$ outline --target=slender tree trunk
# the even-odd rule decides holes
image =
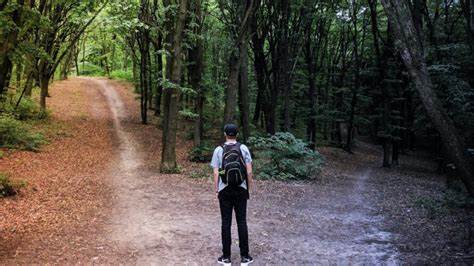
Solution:
[[[260,33],[258,29],[256,13],[254,15],[251,25],[252,37],[251,39],[253,46],[255,77],[257,84],[258,89],[255,110],[253,118],[253,124],[257,125],[262,111],[268,110],[268,106],[267,108],[264,107],[268,105],[268,100],[266,97],[267,90],[266,79],[266,61],[264,51],[264,43],[265,39]]]
[[[188,68],[190,84],[191,86],[197,93],[194,103],[194,110],[198,115],[195,121],[194,128],[194,143],[195,147],[200,146],[203,138],[204,116],[205,87],[201,84],[204,65],[204,49],[202,40],[198,37],[193,47],[188,51],[190,64]],[[193,7],[194,13],[196,17],[196,23],[197,25],[194,30],[196,35],[201,35],[202,33],[203,22],[202,5],[201,0],[196,0]]]
[[[160,53],[157,52],[161,49],[161,40],[159,41],[160,45],[156,46],[155,47],[155,64],[156,68],[155,71],[156,77],[153,83],[155,87],[155,116],[160,116],[161,112],[161,105],[162,95],[163,89],[159,81],[160,75],[162,75],[162,67],[163,69],[162,61],[162,57]]]
[[[9,86],[10,78],[11,78],[13,65],[10,57],[12,52],[15,48],[19,32],[17,27],[12,27],[14,28],[7,33],[5,37],[3,33],[0,36],[0,96],[6,91]],[[11,17],[13,24],[17,26],[21,23],[21,9],[24,4],[24,0],[17,0],[16,2],[17,8],[12,12]],[[5,7],[7,3],[5,1],[4,5]]]
[[[232,51],[228,61],[229,67],[229,72],[226,85],[225,92],[225,99],[224,120],[224,124],[232,123],[236,123],[237,119],[237,106],[238,82],[239,72],[241,61],[239,53],[240,47],[236,47]]]
[[[46,97],[48,97],[49,79],[50,79],[48,75],[46,75],[42,74],[41,76],[40,74],[40,108],[42,112],[45,112],[46,110]]]
[[[236,123],[237,119],[237,110],[239,83],[239,75],[242,58],[240,54],[241,50],[246,44],[248,40],[249,30],[249,24],[250,18],[253,16],[255,1],[253,0],[245,1],[238,2],[237,14],[235,14],[235,25],[238,25],[238,30],[233,39],[235,45],[232,51],[231,51],[228,63],[229,65],[229,72],[225,92],[224,124],[231,123]]]
[[[360,67],[359,48],[358,39],[357,16],[357,11],[356,4],[355,0],[352,0],[352,16],[353,32],[354,30],[353,37],[353,54],[355,62],[355,67],[354,84],[351,91],[352,95],[350,109],[347,133],[346,147],[344,148],[350,153],[352,153],[353,136],[354,126],[354,122],[355,110],[357,103],[360,84]]]
[[[315,64],[314,60],[315,60],[312,47],[311,28],[311,20],[308,25],[306,30],[305,53],[305,59],[308,73],[307,77],[308,85],[307,97],[309,113],[309,117],[306,123],[306,131],[307,139],[313,149],[316,143],[316,121],[315,117],[316,113],[316,102],[315,95],[316,91],[315,78],[316,73]]]
[[[248,54],[247,45],[245,42],[240,48],[240,55],[241,61],[239,75],[239,99],[240,119],[242,131],[242,135],[244,142],[247,140],[250,135],[249,114],[250,110],[249,109],[249,99],[248,76]]]
[[[465,150],[464,141],[457,131],[452,120],[448,115],[434,91],[433,86],[423,55],[418,36],[406,2],[394,0],[382,0],[383,5],[390,21],[396,42],[396,45],[400,51],[401,56],[414,82],[424,107],[427,113],[440,135],[447,154],[449,158],[454,164],[469,193],[474,196],[474,172],[473,165]]]
[[[282,131],[290,131],[290,86],[289,66],[290,68],[289,59],[289,28],[290,6],[290,0],[282,0],[280,1],[281,22],[279,30],[281,34],[278,41],[278,53],[279,59],[278,63],[279,69],[278,78],[279,76],[278,87],[282,93],[283,101],[283,124]]]
[[[169,36],[166,40],[171,40],[170,44],[171,54],[170,62],[167,62],[169,70],[168,70],[170,81],[173,85],[171,88],[165,88],[164,115],[163,119],[164,124],[163,137],[163,145],[161,167],[161,172],[174,172],[177,170],[176,155],[175,149],[176,145],[177,120],[178,112],[178,102],[180,91],[177,87],[181,85],[181,72],[182,64],[181,60],[182,46],[182,41],[187,13],[188,4],[188,0],[181,0],[179,3],[179,12],[175,20],[173,31],[170,31]],[[172,14],[168,14],[170,19],[174,17]]]

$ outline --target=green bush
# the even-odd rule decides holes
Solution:
[[[130,81],[128,82],[133,82],[133,74],[131,70],[130,71],[120,70],[115,70],[110,73],[111,78],[121,80]]]
[[[30,150],[34,151],[38,149],[40,145],[44,144],[45,142],[43,135],[39,133],[33,133],[30,128],[20,121],[15,119],[12,115],[0,115],[0,147],[3,147],[19,149]]]
[[[10,180],[10,178],[6,175],[2,173],[0,173],[0,197],[4,197],[13,196],[17,194],[18,194],[19,190],[25,186],[26,186],[26,182],[15,182]]]
[[[45,118],[40,109],[38,104],[32,99],[28,97],[22,97],[22,98],[18,106],[16,106],[19,98],[20,94],[17,94],[1,101],[0,102],[0,111],[4,113],[9,114],[20,120],[36,119],[40,119]]]
[[[79,73],[80,75],[89,76],[104,76],[105,74],[104,70],[100,67],[96,65],[86,62],[83,67],[83,63],[79,64]]]
[[[279,132],[274,135],[267,137],[253,137],[249,138],[249,143],[255,153],[256,160],[254,161],[256,177],[262,179],[294,180],[315,178],[319,172],[323,163],[323,158],[319,153],[308,148],[306,143],[301,140],[294,137],[291,133],[283,132]]]
[[[209,162],[212,158],[213,153],[213,149],[209,144],[205,143],[195,147],[190,151],[189,156],[189,160],[193,162]]]

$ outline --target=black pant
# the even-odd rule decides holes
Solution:
[[[246,220],[247,196],[247,192],[243,187],[235,188],[227,187],[219,193],[219,199],[222,223],[221,232],[222,237],[223,255],[226,257],[230,257],[231,253],[231,234],[232,214],[232,210],[235,210],[237,225],[238,226],[239,244],[240,252],[241,256],[249,256],[248,237],[248,230]]]

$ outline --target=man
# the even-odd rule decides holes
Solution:
[[[224,128],[224,132],[226,140],[224,145],[217,147],[214,151],[211,166],[213,170],[215,190],[219,201],[221,217],[222,256],[218,258],[218,264],[231,265],[231,233],[232,211],[235,210],[239,239],[239,245],[241,257],[241,264],[246,265],[254,261],[249,254],[248,237],[248,232],[246,220],[247,199],[249,198],[249,192],[253,182],[252,163],[252,159],[248,147],[237,142],[238,127],[233,124],[227,124]]]

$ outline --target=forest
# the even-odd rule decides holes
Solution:
[[[432,223],[444,224],[451,214],[466,231],[437,229],[457,235],[446,245],[463,246],[462,250],[447,248],[434,256],[432,248],[441,245],[438,238],[427,248],[416,248],[406,254],[398,263],[434,263],[440,255],[445,263],[470,262],[474,259],[472,212],[474,203],[474,0],[247,0],[243,1],[203,0],[0,0],[0,205],[9,195],[28,198],[31,182],[15,181],[15,173],[42,167],[51,173],[67,164],[64,156],[50,155],[47,163],[29,167],[39,155],[51,152],[47,147],[64,138],[91,141],[111,128],[101,123],[113,123],[114,133],[96,143],[112,142],[110,149],[120,147],[121,162],[117,168],[132,176],[134,164],[150,164],[144,175],[185,175],[203,182],[201,176],[210,176],[208,165],[215,147],[223,141],[223,125],[233,122],[239,126],[239,141],[249,145],[255,160],[257,187],[279,186],[276,180],[285,182],[281,191],[298,191],[293,182],[321,180],[335,171],[358,175],[355,187],[360,188],[374,178],[384,184],[371,189],[382,198],[394,182],[404,181],[398,192],[422,187],[417,178],[418,173],[442,188],[435,190],[431,182],[422,189],[435,198],[455,197],[457,209]],[[78,155],[82,147],[69,149],[77,157],[89,156],[90,165],[101,164],[114,156],[94,155],[93,151]],[[423,198],[420,204],[439,214],[448,203]],[[0,244],[0,264],[4,252],[7,264],[12,246]],[[378,257],[373,260],[347,261],[374,264],[395,262]],[[92,144],[100,155],[107,151],[106,144]],[[311,264],[313,257],[302,250],[309,257],[292,263]],[[12,166],[15,156],[25,157],[21,166]],[[19,205],[12,202],[4,206],[13,214]],[[398,254],[403,252],[399,245],[405,241],[398,239],[394,245]],[[134,262],[146,264],[155,262],[148,257]],[[174,209],[160,198],[165,209],[174,214]],[[370,167],[363,163],[347,169],[361,160],[370,160]],[[7,226],[13,219],[0,219],[0,225]],[[66,181],[63,185],[52,182],[55,186],[73,186]],[[404,177],[389,177],[400,172]],[[128,195],[122,201],[134,201]],[[282,262],[277,258],[267,264]],[[315,188],[303,183],[311,192]],[[110,117],[102,122],[100,115]],[[124,95],[123,88],[132,92]],[[45,262],[52,258],[45,254]]]

